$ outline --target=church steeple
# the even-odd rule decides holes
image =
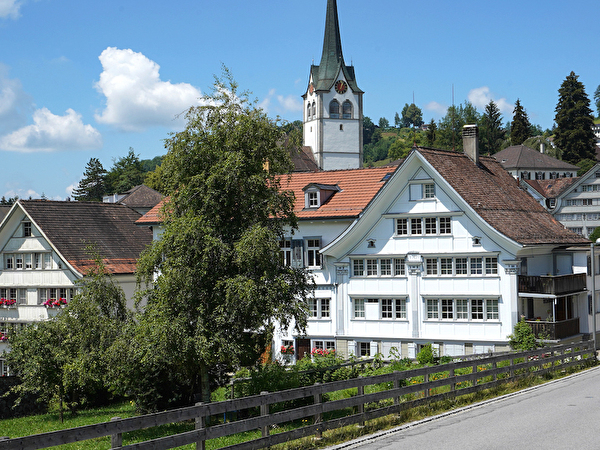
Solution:
[[[340,34],[336,0],[328,0],[326,18],[325,32],[322,55],[319,67],[319,72],[321,79],[334,79],[338,74],[340,69],[343,64],[343,58]]]

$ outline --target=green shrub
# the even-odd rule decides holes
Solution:
[[[430,364],[434,364],[437,356],[435,350],[430,343],[429,343],[422,347],[418,354],[416,358],[418,363],[422,365]]]
[[[523,317],[515,326],[512,334],[508,336],[509,342],[510,347],[514,350],[518,350],[525,351],[532,350],[536,349],[539,345],[536,339],[532,329],[525,321]]]

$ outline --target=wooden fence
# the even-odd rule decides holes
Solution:
[[[323,431],[364,422],[432,402],[473,393],[533,373],[540,374],[592,362],[594,354],[592,341],[527,351],[460,360],[447,364],[321,384],[220,402],[205,404],[125,419],[116,418],[109,422],[12,439],[0,438],[0,449],[39,449],[102,437],[111,436],[111,449],[167,449],[195,443],[197,449],[204,449],[205,441],[250,431],[262,430],[261,438],[230,446],[225,448],[240,450],[260,449],[303,437],[314,436],[320,437]],[[195,420],[195,430],[152,440],[123,446],[121,436],[125,433],[162,425]],[[243,419],[206,427],[206,418],[245,410],[251,412]],[[271,435],[269,431],[272,427],[295,421],[299,424],[297,428]],[[329,394],[352,388],[356,394],[348,398],[326,401]]]

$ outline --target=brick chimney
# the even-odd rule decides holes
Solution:
[[[478,133],[478,129],[477,125],[465,125],[463,128],[463,149],[465,154],[478,166],[479,152]]]

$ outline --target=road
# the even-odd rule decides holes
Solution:
[[[386,450],[480,449],[544,449],[600,449],[600,366],[550,383],[469,407],[401,427],[330,448],[331,449]]]

